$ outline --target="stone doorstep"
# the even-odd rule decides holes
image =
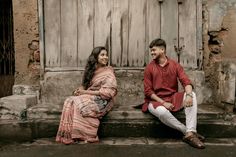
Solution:
[[[99,137],[151,137],[168,138],[179,137],[182,135],[180,133],[161,124],[159,120],[155,117],[150,114],[143,113],[138,109],[133,109],[132,107],[128,107],[120,106],[121,107],[116,107],[110,112],[102,119],[99,131]],[[61,109],[49,105],[51,104],[44,104],[44,107],[42,104],[31,107],[27,110],[27,116],[28,116],[26,121],[14,120],[0,120],[0,139],[7,141],[32,141],[33,139],[40,138],[55,137],[58,127],[61,113]],[[224,120],[225,115],[223,111],[214,107],[205,105],[203,106],[199,106],[198,121],[198,131],[207,137],[217,138],[221,138],[236,137],[236,120],[234,115],[226,120]],[[176,113],[177,118],[184,123],[185,120],[183,111]]]
[[[37,96],[35,95],[11,95],[6,97],[0,98],[0,113],[1,119],[21,119],[23,115],[26,110],[27,109],[37,104]]]
[[[115,106],[104,118],[103,116],[103,121],[116,120],[146,120],[155,119],[157,118],[148,113],[144,113],[139,109],[132,108],[131,106],[125,106],[119,105],[121,106]],[[31,120],[38,119],[60,119],[60,117],[62,109],[56,106],[56,107],[51,104],[38,104],[38,105],[31,107],[27,109],[27,119]],[[199,105],[198,110],[198,119],[204,120],[208,119],[207,120],[223,118],[226,116],[223,110],[216,107],[212,107],[212,105]],[[175,113],[176,117],[180,119],[184,119],[185,117],[184,111],[182,109],[182,111]]]
[[[148,121],[132,120],[134,121],[118,120],[111,120],[108,122],[103,122],[102,120],[99,130],[98,134],[100,138],[115,137],[121,138],[136,137],[166,138],[181,138],[182,134],[177,131],[170,128],[160,123],[158,120],[154,121],[152,120]],[[9,120],[8,121],[4,120],[0,120],[0,138],[2,142],[18,142],[33,141],[34,139],[55,137],[58,128],[59,120],[52,120],[43,119],[39,120],[29,120],[25,121]],[[198,132],[202,134],[208,138],[236,138],[236,122],[226,122],[223,120],[215,120],[207,121],[209,120],[198,121]]]

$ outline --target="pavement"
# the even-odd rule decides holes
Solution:
[[[85,143],[83,142],[71,145],[65,145],[56,143],[54,138],[50,138],[38,139],[30,143],[26,143],[4,144],[0,144],[0,157],[145,157],[181,157],[212,157],[210,156],[219,157],[236,157],[236,139],[232,138],[222,139],[206,139],[206,148],[201,150],[191,147],[179,139],[169,139],[149,138],[141,137],[139,138],[102,138],[99,143]]]

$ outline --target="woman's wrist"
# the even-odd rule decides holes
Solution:
[[[87,94],[94,95],[100,95],[100,92],[99,91],[87,90]]]

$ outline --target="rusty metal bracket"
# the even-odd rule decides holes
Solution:
[[[180,37],[179,40],[179,53],[180,55],[183,51],[185,47],[184,42],[184,37]]]
[[[163,3],[165,1],[163,0],[157,0],[160,2],[158,3]]]
[[[181,37],[179,39],[179,45],[177,40],[175,37],[173,40],[174,45],[174,49],[178,56],[179,57],[182,53],[185,47],[184,43],[184,39],[185,38]]]
[[[185,1],[186,0],[177,0],[178,4],[183,4]]]

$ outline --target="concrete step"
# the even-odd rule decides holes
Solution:
[[[102,119],[98,134],[100,138],[115,137],[144,137],[167,138],[179,138],[183,136],[180,133],[162,124],[157,118],[153,116],[148,113],[142,113],[141,110],[132,108],[131,106],[120,106],[114,108],[111,112]],[[38,138],[55,137],[58,127],[61,113],[61,109],[59,109],[43,106],[34,106],[29,110],[31,117],[24,121],[20,120],[0,120],[0,139],[6,141],[20,141],[18,142],[27,141],[31,141]],[[227,114],[222,110],[211,105],[200,105],[198,111],[198,132],[202,134],[208,138],[236,138],[236,116]],[[183,122],[185,121],[184,116],[184,112],[183,111],[176,113],[176,117]],[[8,130],[7,132],[4,130]]]
[[[186,145],[186,143],[182,141],[182,139],[159,138],[143,137],[132,137],[126,138],[118,137],[120,138],[112,137],[110,137],[106,138],[100,138],[98,143],[95,144],[104,145],[109,145],[124,146],[128,146],[147,145],[153,145],[157,146],[162,145],[178,145],[178,146],[182,145]],[[12,144],[6,143],[1,143],[0,141],[0,148],[1,146],[4,151],[3,147],[7,147],[4,149],[9,149],[9,147],[16,147],[16,144],[18,147],[23,146],[21,147],[28,146],[26,147],[41,145],[47,146],[54,145],[61,145],[57,142],[56,142],[54,137],[50,138],[39,138],[34,140],[30,142],[16,143]],[[216,146],[235,146],[236,144],[236,138],[207,138],[205,142],[206,146],[211,146],[209,145]],[[81,141],[76,143],[76,144],[81,145],[85,145],[88,144],[83,141]]]
[[[103,116],[103,121],[116,120],[139,120],[137,119],[144,120],[152,120],[156,119],[155,117],[148,113],[143,113],[140,109],[136,109],[131,106],[118,105],[113,107],[112,111],[110,111],[104,118]],[[49,103],[50,104],[38,104],[27,109],[27,118],[28,120],[39,119],[60,119],[62,108],[59,107]],[[199,105],[198,110],[198,119],[212,119],[227,118],[224,110],[216,107],[212,105]],[[183,119],[185,116],[183,111],[179,111],[181,112],[174,113],[177,117]]]
[[[198,157],[235,157],[236,153],[236,140],[231,138],[229,139],[207,139],[206,143],[206,149],[201,150],[191,147],[187,144],[181,141],[181,139],[162,139],[152,138],[141,137],[137,138],[101,138],[99,143],[88,143],[80,142],[75,144],[69,145],[65,145],[55,142],[55,138],[45,139],[39,139],[32,142],[23,143],[19,144],[8,144],[0,145],[0,156],[3,157],[43,157],[49,157],[55,156],[66,157],[70,156],[77,157],[77,156],[84,157],[118,157],[122,156],[127,157],[152,157],[156,156],[171,157],[185,156]]]

